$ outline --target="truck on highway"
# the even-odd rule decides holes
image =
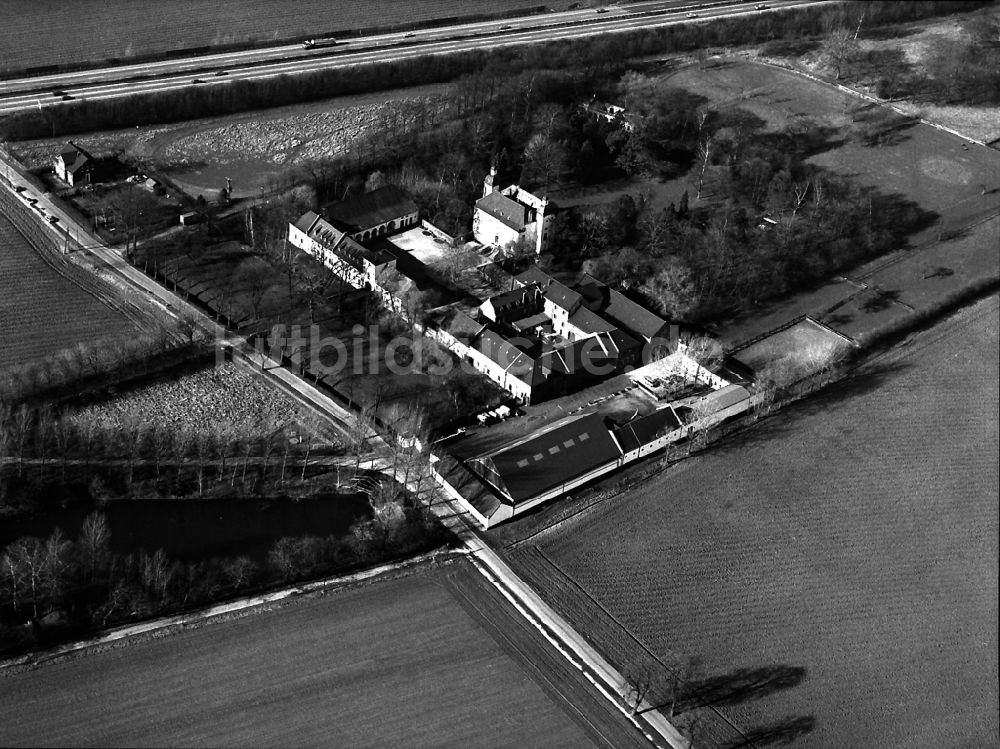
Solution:
[[[324,39],[311,39],[304,41],[302,45],[304,49],[311,49],[325,47],[336,46],[339,42],[334,38],[328,38]]]

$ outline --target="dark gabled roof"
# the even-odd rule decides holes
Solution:
[[[473,507],[484,517],[489,518],[501,507],[501,499],[454,457],[446,454],[440,457],[434,469]]]
[[[528,216],[528,208],[498,191],[494,191],[479,199],[476,203],[476,208],[482,210],[516,231],[523,231],[526,225]]]
[[[635,450],[680,427],[681,421],[669,405],[648,415],[633,420],[614,429],[614,433],[623,451],[628,452]]]
[[[665,320],[612,288],[609,293],[609,302],[603,313],[629,331],[649,340],[658,335],[666,324]]]
[[[665,320],[589,274],[582,274],[576,286],[587,308],[609,319],[618,326],[643,339],[650,340],[659,333],[666,324]]]
[[[89,165],[92,160],[92,156],[82,148],[69,141],[66,146],[60,151],[59,157],[64,162],[66,171],[72,174],[74,174],[82,168]]]
[[[604,283],[588,274],[583,273],[576,285],[576,289],[582,296],[585,306],[595,312],[604,309],[608,304],[610,292],[610,288]]]
[[[642,347],[641,343],[627,334],[620,330],[617,329],[605,332],[598,332],[595,336],[608,355],[613,358],[621,358]]]
[[[576,292],[559,282],[553,280],[544,293],[545,298],[561,308],[570,311],[582,301],[582,297]]]
[[[545,313],[538,313],[510,323],[513,328],[520,332],[534,328],[551,322],[550,318]]]
[[[533,265],[526,270],[516,276],[515,279],[521,286],[526,286],[534,284],[538,284],[542,288],[546,288],[555,281],[554,279],[543,271],[537,265]]]
[[[460,310],[454,310],[452,314],[443,322],[442,329],[449,333],[455,338],[466,343],[470,341],[479,333],[483,330],[485,326]]]
[[[616,330],[616,326],[601,317],[597,314],[586,307],[581,305],[569,316],[568,321],[572,325],[588,334]]]
[[[619,457],[621,452],[600,414],[587,414],[575,418],[542,432],[536,433],[469,461],[470,466],[475,470],[477,463],[494,470],[499,477],[499,489],[517,503],[551,490]]]
[[[539,287],[532,285],[517,288],[492,296],[487,300],[497,312],[527,304],[535,300],[539,293]]]
[[[500,366],[509,374],[521,380],[533,388],[545,381],[545,376],[538,361],[516,347],[497,332],[485,329],[474,342],[474,348],[492,361]]]
[[[295,223],[296,227],[303,231],[311,238],[318,242],[324,247],[337,255],[359,270],[363,269],[362,259],[376,267],[391,265],[395,260],[394,256],[383,249],[369,249],[362,246],[348,235],[314,213],[310,212],[303,216]]]
[[[308,234],[310,230],[316,222],[320,218],[318,214],[310,210],[297,220],[293,225],[302,232]]]
[[[418,211],[418,207],[408,194],[395,185],[388,185],[376,190],[325,206],[322,211],[327,218],[347,228],[352,232],[363,231]]]
[[[315,221],[312,222],[305,231],[309,236],[327,248],[332,249],[336,247],[344,240],[347,235],[342,231],[331,224],[327,221],[317,216]],[[308,215],[316,216],[315,214],[307,214],[299,221],[304,224]]]

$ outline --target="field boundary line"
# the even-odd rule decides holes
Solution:
[[[296,598],[303,595],[339,589],[366,582],[385,574],[402,571],[431,562],[439,563],[440,556],[463,555],[464,551],[445,548],[436,550],[403,560],[388,563],[347,575],[329,577],[285,588],[268,593],[219,604],[195,611],[168,617],[164,617],[112,629],[95,637],[66,644],[49,651],[37,651],[13,658],[0,661],[0,675],[11,669],[39,667],[65,657],[83,653],[90,649],[114,644],[145,635],[168,636],[187,627],[213,622],[221,618],[267,610],[267,606]]]
[[[578,590],[588,600],[592,603],[652,659],[671,674],[675,674],[675,669],[668,665],[628,628],[621,622],[571,576],[546,554],[541,547],[533,545],[541,558],[554,570]],[[702,705],[716,715],[731,728],[745,741],[750,741],[740,727],[730,719],[714,705],[702,699]],[[649,709],[659,710],[659,706],[653,706]]]
[[[538,664],[534,662],[524,648],[516,642],[515,638],[493,623],[486,609],[475,601],[471,594],[454,581],[450,581],[450,587],[466,606],[474,610],[484,621],[483,628],[489,627],[488,633],[492,632],[491,637],[502,639],[524,662],[524,668],[534,675],[534,678],[543,682],[562,699],[572,711],[606,742],[613,748],[614,744],[604,733],[568,695],[564,694],[559,684],[555,683]],[[469,557],[470,564],[486,581],[490,588],[501,594],[498,586],[489,579],[484,571],[479,569],[475,560]],[[593,679],[580,667],[581,672],[593,685]],[[646,739],[656,744],[648,734],[640,729]],[[565,656],[572,667],[577,667],[570,657]],[[511,619],[517,619],[512,614]],[[546,638],[551,644],[551,638]]]
[[[474,566],[526,621],[534,627],[569,663],[580,671],[589,682],[629,720],[655,746],[662,749],[656,740],[609,690],[593,676],[579,655],[538,617],[524,607],[512,591],[474,555],[470,557]],[[682,743],[678,744],[665,737],[670,745],[679,749],[687,749],[688,745],[678,731],[677,737]]]
[[[986,142],[969,136],[949,127],[909,113],[892,104],[889,100],[884,100],[861,91],[839,83],[829,81],[819,76],[804,71],[790,65],[777,62],[772,59],[747,57],[747,61],[754,63],[786,71],[821,84],[834,87],[842,92],[865,100],[888,109],[904,117],[912,117],[918,122],[956,136],[968,142],[988,148],[989,146]]]

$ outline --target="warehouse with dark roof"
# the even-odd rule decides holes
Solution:
[[[517,506],[523,504],[530,506],[563,493],[618,465],[622,452],[600,414],[586,414],[561,423],[549,429],[529,436],[467,461],[468,467],[520,510]]]

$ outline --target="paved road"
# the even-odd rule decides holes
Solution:
[[[697,23],[723,17],[750,16],[764,12],[819,4],[833,0],[774,0],[765,11],[758,11],[751,2],[685,3],[674,1],[630,4],[601,14],[591,10],[465,25],[420,32],[412,39],[398,33],[347,42],[337,47],[308,51],[291,46],[103,69],[12,80],[0,84],[0,114],[55,106],[62,103],[62,94],[85,100],[113,99],[131,95],[176,90],[192,86],[219,86],[235,80],[256,80],[311,71],[349,67],[366,63],[410,60],[424,56],[588,37],[691,22],[688,8],[696,8]]]

